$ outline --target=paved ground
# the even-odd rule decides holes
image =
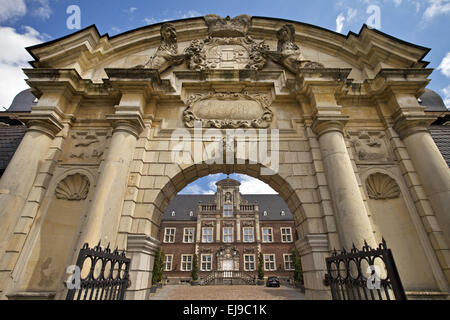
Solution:
[[[201,286],[179,285],[166,285],[155,293],[151,293],[149,299],[152,300],[305,300],[305,295],[298,290],[291,287],[282,286],[279,288],[270,288],[263,286],[235,285],[221,285]]]

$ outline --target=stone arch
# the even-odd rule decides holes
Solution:
[[[441,283],[443,279],[436,256],[428,239],[425,230],[406,186],[401,178],[400,173],[380,168],[370,168],[362,174],[363,187],[367,197],[367,201],[371,214],[375,237],[378,242],[384,237],[392,251],[400,274],[405,291],[418,292],[427,288],[442,289]],[[374,180],[378,180],[378,188],[385,188],[374,195],[373,187]]]
[[[153,268],[153,256],[148,249],[159,246],[158,233],[163,213],[174,196],[187,185],[197,179],[210,174],[221,173],[238,173],[245,174],[258,179],[266,183],[279,193],[293,214],[298,235],[300,239],[296,245],[301,257],[307,297],[311,298],[328,297],[329,290],[323,286],[322,280],[326,270],[325,258],[330,252],[328,237],[319,203],[313,203],[316,195],[311,195],[310,203],[303,203],[302,196],[308,202],[307,197],[301,192],[302,178],[289,173],[281,163],[279,173],[269,176],[260,175],[260,169],[265,166],[258,164],[250,164],[247,160],[246,164],[213,164],[209,165],[205,163],[193,164],[182,167],[176,164],[166,164],[167,176],[154,176],[153,186],[157,189],[145,195],[142,200],[147,207],[144,217],[134,211],[134,218],[127,232],[119,230],[119,248],[121,244],[121,238],[127,242],[123,244],[137,265],[132,262],[130,273],[132,285],[128,292],[128,298],[136,299],[146,299],[146,290],[151,284],[151,272]],[[134,283],[138,278],[141,283]],[[142,269],[142,263],[147,267]]]
[[[65,278],[65,267],[75,262],[77,252],[79,237],[85,223],[89,200],[93,193],[94,175],[89,170],[82,168],[74,168],[57,173],[50,185],[42,202],[42,206],[37,215],[33,226],[29,234],[30,241],[28,241],[20,257],[20,261],[17,265],[19,270],[14,271],[21,274],[19,283],[15,290],[19,292],[26,291],[33,291],[45,297],[55,296],[61,300],[65,291],[62,282]]]

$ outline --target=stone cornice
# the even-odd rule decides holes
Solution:
[[[141,115],[138,111],[134,113],[118,113],[106,115],[106,119],[112,122],[114,128],[114,132],[124,131],[133,135],[138,138],[140,134],[145,128],[145,124]]]
[[[309,235],[305,235],[304,238],[300,239],[295,242],[295,245],[300,254],[303,255],[307,254],[311,252],[330,252],[328,238],[326,234],[311,234]]]
[[[61,110],[57,107],[48,107],[48,108],[40,106],[41,107],[31,107],[32,112],[28,114],[21,114],[18,118],[27,125],[29,131],[37,131],[45,134],[53,138],[63,129],[65,121],[71,123],[75,118],[71,115],[67,115],[63,114]]]
[[[103,81],[119,91],[128,90],[126,91],[135,90],[141,90],[143,89],[148,93],[155,91],[173,92],[175,91],[169,79],[161,79],[158,71],[154,69],[130,68],[105,68],[105,71],[109,78]]]
[[[128,234],[127,239],[127,247],[126,252],[131,254],[135,252],[140,253],[145,253],[149,255],[154,255],[157,249],[161,245],[160,241],[152,237],[144,235],[132,234]]]

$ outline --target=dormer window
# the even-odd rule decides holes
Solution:
[[[189,216],[193,217],[194,213],[193,215],[193,211],[190,211],[189,214]]]
[[[267,216],[268,212],[267,214],[267,211],[264,211],[263,214],[263,216]]]
[[[171,216],[175,216],[176,212],[175,214],[175,211],[172,211]]]
[[[285,216],[285,212],[283,209],[280,213],[281,216]]]

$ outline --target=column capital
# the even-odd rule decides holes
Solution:
[[[311,252],[330,252],[328,238],[326,234],[311,234],[303,236],[305,237],[300,239],[295,242],[295,245],[300,254],[303,255],[307,254]]]
[[[53,112],[47,113],[38,113],[36,114],[32,112],[31,114],[21,115],[18,119],[25,123],[27,127],[27,131],[36,131],[47,135],[52,139],[64,128],[64,124],[60,117]]]
[[[106,115],[106,119],[110,120],[113,124],[114,132],[124,131],[129,133],[138,138],[140,133],[142,132],[145,127],[145,124],[142,117],[140,113],[117,113],[115,114]]]
[[[145,253],[150,255],[154,255],[160,245],[160,241],[152,237],[140,234],[128,234],[127,239],[127,246],[126,253],[133,253],[135,252],[140,253]]]
[[[330,116],[323,115],[319,115],[321,116],[316,115],[313,120],[311,128],[315,133],[319,136],[327,132],[333,131],[337,131],[343,134],[343,129],[349,120],[349,116],[343,115],[328,115]]]
[[[398,113],[394,118],[394,123],[393,127],[402,139],[410,135],[415,133],[424,131],[428,132],[428,127],[436,120],[436,116],[428,115],[405,115],[402,113]]]

